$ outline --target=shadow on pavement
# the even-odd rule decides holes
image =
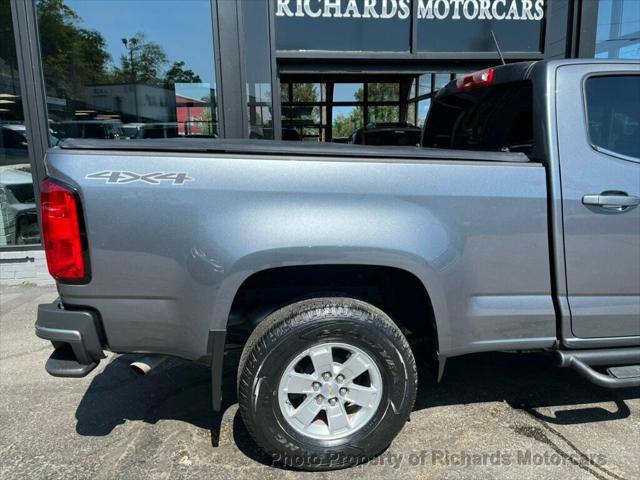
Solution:
[[[615,420],[628,417],[630,413],[624,400],[640,397],[640,389],[609,390],[598,387],[575,375],[570,370],[557,368],[551,358],[537,354],[486,353],[454,358],[448,361],[443,380],[439,385],[434,379],[430,366],[423,362],[419,364],[419,389],[414,411],[440,406],[488,402],[505,402],[515,409],[524,410],[540,422],[563,425]],[[170,359],[149,376],[139,377],[130,375],[129,364],[138,356],[125,355],[114,358],[93,380],[76,411],[77,433],[87,436],[106,436],[118,425],[131,420],[147,422],[153,424],[163,419],[180,420],[211,431],[214,447],[219,438],[222,413],[213,413],[211,408],[210,375],[207,367],[176,359]],[[238,412],[233,421],[234,442],[244,454],[261,463],[272,463],[257,447],[246,430]],[[234,352],[225,358],[223,410],[236,403],[235,381],[239,354]],[[612,412],[599,406],[589,407],[584,405],[609,402],[616,406]],[[548,415],[537,410],[542,407],[550,407],[554,412]],[[427,358],[426,352],[415,352],[417,358]]]

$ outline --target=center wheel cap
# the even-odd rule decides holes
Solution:
[[[322,395],[326,398],[331,398],[337,396],[337,395],[339,391],[339,387],[333,382],[325,382],[322,386],[321,391]]]

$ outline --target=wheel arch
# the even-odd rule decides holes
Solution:
[[[436,273],[424,259],[408,253],[394,251],[358,252],[350,251],[347,255],[336,253],[325,258],[314,258],[308,248],[305,255],[299,251],[261,252],[242,259],[236,263],[235,271],[229,276],[220,289],[217,302],[214,322],[218,329],[233,330],[233,326],[239,321],[238,316],[246,312],[241,309],[243,298],[250,289],[268,284],[270,280],[280,281],[292,275],[295,280],[320,273],[323,278],[342,276],[339,282],[322,282],[318,285],[301,282],[299,290],[295,290],[284,296],[284,301],[294,301],[310,297],[340,294],[367,301],[372,300],[362,293],[370,284],[371,279],[385,278],[400,280],[402,286],[410,286],[410,292],[400,292],[396,300],[403,301],[403,294],[413,295],[411,302],[424,305],[425,309],[424,323],[422,332],[431,331],[436,352],[446,351],[449,344],[449,327],[444,292]],[[254,314],[261,320],[274,310],[282,306],[282,302],[272,302]],[[403,327],[408,327],[406,314],[399,322],[395,311],[389,312],[384,308],[387,304],[373,301],[371,303],[381,308]],[[306,258],[306,261],[292,261],[292,258]],[[274,254],[280,258],[280,262],[273,262]],[[376,258],[377,262],[365,261],[369,258]],[[365,277],[354,281],[354,276]],[[263,263],[267,257],[272,261]],[[385,294],[390,292],[386,287]]]

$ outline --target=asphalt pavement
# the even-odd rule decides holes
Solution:
[[[263,479],[324,478],[338,480],[366,476],[368,480],[385,479],[495,478],[500,479],[640,479],[640,389],[607,390],[593,385],[566,370],[556,368],[552,359],[536,354],[491,353],[450,359],[442,383],[435,383],[427,365],[421,360],[418,398],[410,421],[386,452],[365,465],[334,472],[315,474],[273,466],[251,440],[238,413],[235,392],[237,353],[227,356],[224,381],[224,413],[215,415],[211,410],[210,378],[207,368],[176,359],[168,360],[148,377],[133,377],[127,368],[136,355],[109,355],[94,372],[82,379],[55,378],[47,375],[43,366],[51,350],[49,343],[35,337],[33,328],[37,304],[51,301],[57,296],[54,287],[0,287],[0,479],[76,478],[81,479]],[[418,347],[415,352],[417,358],[424,354]]]

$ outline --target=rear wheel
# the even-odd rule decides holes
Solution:
[[[415,399],[417,379],[414,359],[405,337],[385,313],[369,304],[349,298],[321,298],[296,303],[275,312],[268,317],[254,330],[245,347],[239,364],[238,395],[241,415],[249,432],[257,443],[276,461],[289,466],[307,469],[326,469],[346,467],[366,460],[379,453],[388,446],[407,420]]]

